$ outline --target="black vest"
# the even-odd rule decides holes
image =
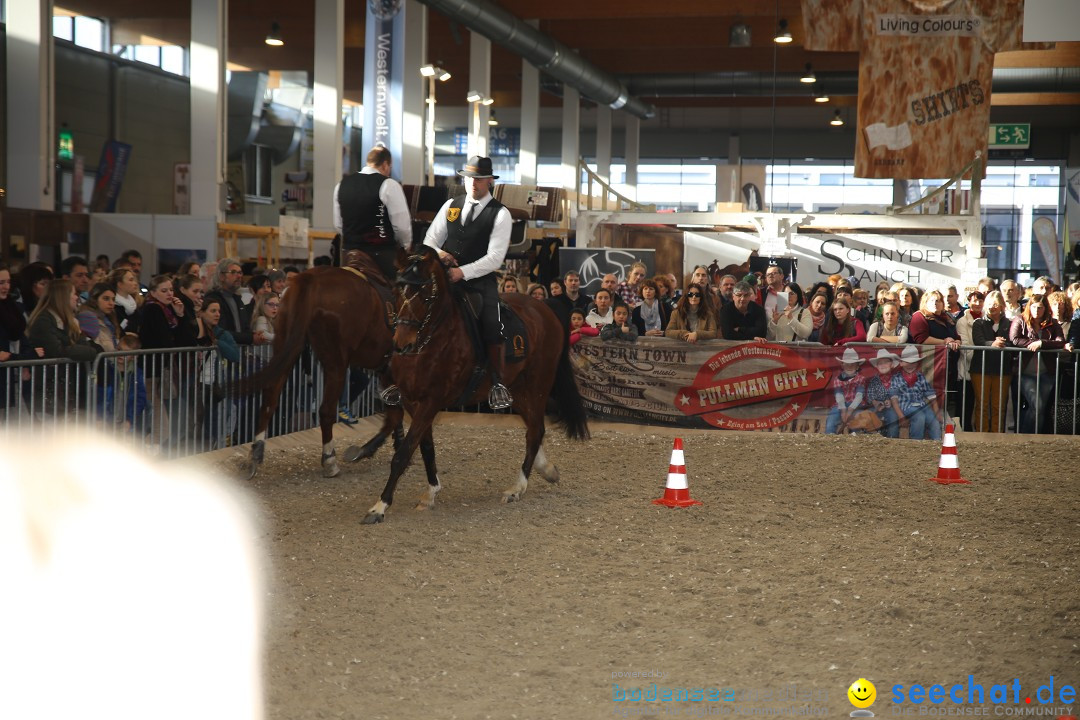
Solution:
[[[452,201],[447,210],[447,237],[442,249],[454,256],[460,266],[477,261],[487,254],[490,238],[496,218],[503,205],[492,197],[486,207],[477,213],[467,225],[461,226],[461,216],[464,212],[467,196],[460,196]]]
[[[391,247],[394,243],[394,231],[390,221],[388,207],[379,199],[379,193],[382,183],[389,178],[379,173],[357,173],[343,179],[338,190],[338,200],[342,224],[342,251],[366,248],[364,247],[386,245]]]

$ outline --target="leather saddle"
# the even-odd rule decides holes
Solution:
[[[375,262],[368,254],[358,250],[346,251],[343,269],[350,271],[365,279],[375,290],[384,308],[384,317],[388,328],[393,329],[396,315],[394,300],[394,288],[380,270]]]
[[[474,349],[477,365],[487,365],[486,349],[484,345],[480,323],[480,315],[484,301],[481,293],[472,290],[462,283],[455,283],[453,287],[453,293],[462,313],[466,329]],[[528,341],[524,322],[506,303],[500,301],[500,316],[503,326],[505,363],[512,363],[524,360],[528,352]]]

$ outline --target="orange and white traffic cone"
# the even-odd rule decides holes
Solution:
[[[699,501],[691,499],[689,495],[683,447],[681,438],[675,438],[670,461],[664,498],[654,499],[651,503],[670,507],[684,507],[703,504]]]
[[[946,424],[937,477],[929,479],[940,484],[969,484],[969,481],[964,479],[960,476],[954,431],[954,425]]]

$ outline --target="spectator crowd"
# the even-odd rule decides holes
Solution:
[[[971,432],[1075,433],[1078,359],[1080,355],[1080,282],[1061,290],[1049,277],[1039,277],[1026,289],[1010,278],[999,284],[988,276],[960,294],[956,286],[926,288],[881,282],[872,291],[860,287],[857,279],[835,275],[806,289],[786,277],[783,267],[773,264],[761,273],[712,277],[705,266],[695,266],[685,287],[677,288],[673,274],[647,278],[645,265],[636,262],[621,283],[616,274],[606,274],[592,298],[581,291],[580,275],[572,271],[546,288],[536,284],[531,290],[569,315],[571,345],[585,336],[599,335],[604,340],[631,342],[642,336],[662,336],[690,344],[712,339],[841,347],[859,343],[865,352],[844,353],[830,389],[834,402],[826,424],[826,432],[877,431],[894,438],[905,428],[908,437],[941,438],[940,419],[943,409]],[[942,345],[948,354],[944,397],[937,397],[930,382],[917,370],[928,346]],[[504,290],[520,286],[513,277],[504,278]],[[868,359],[872,366],[859,371]]]
[[[296,266],[266,271],[230,258],[203,264],[187,262],[174,273],[143,279],[141,254],[131,249],[111,264],[106,256],[98,256],[92,265],[80,256],[68,257],[55,268],[38,261],[14,269],[0,264],[0,421],[28,414],[32,420],[83,412],[97,423],[130,435],[156,454],[180,443],[210,447],[245,441],[254,417],[249,399],[230,397],[228,384],[257,369],[269,355],[275,320],[289,278],[300,271]],[[86,371],[102,352],[107,353],[93,377]],[[78,365],[49,362],[66,359]],[[181,348],[194,349],[183,352],[162,352]]]
[[[1063,290],[1042,276],[1026,289],[1013,280],[984,278],[961,294],[955,286],[922,289],[906,284],[879,283],[871,292],[854,279],[835,275],[806,289],[789,279],[780,265],[770,265],[764,272],[713,277],[703,265],[694,268],[686,285],[679,287],[673,274],[646,277],[646,266],[636,262],[623,279],[608,273],[591,297],[581,290],[581,277],[573,270],[547,284],[525,284],[512,275],[503,276],[502,292],[524,292],[555,307],[568,319],[571,345],[590,335],[612,342],[634,342],[641,337],[661,337],[692,344],[713,339],[851,347],[839,356],[829,391],[831,401],[826,432],[878,432],[890,436],[939,438],[941,410],[961,420],[964,429],[987,432],[1073,432],[1077,384],[1075,351],[1080,345],[1080,282]],[[299,269],[263,270],[230,258],[204,264],[184,263],[177,272],[143,279],[140,253],[128,250],[116,261],[69,256],[55,268],[38,261],[16,268],[0,267],[0,419],[19,407],[43,414],[82,412],[141,440],[154,451],[193,437],[212,445],[245,442],[245,400],[229,397],[222,385],[260,367],[275,336],[274,325],[288,280]],[[922,347],[943,345],[949,356],[942,398],[919,370]],[[92,393],[78,387],[82,375],[61,364],[44,373],[45,363],[10,363],[66,359],[89,364],[102,352],[110,353],[96,375]],[[355,423],[350,407],[366,383],[355,374],[339,410],[339,420]],[[877,350],[855,352],[853,344],[877,344]],[[185,353],[139,353],[198,347]]]

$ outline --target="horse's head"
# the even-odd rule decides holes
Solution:
[[[429,340],[434,329],[431,324],[436,305],[446,285],[445,272],[435,250],[427,246],[421,245],[409,253],[399,253],[397,265],[401,304],[398,310],[394,334],[395,351],[401,354],[419,353]]]

